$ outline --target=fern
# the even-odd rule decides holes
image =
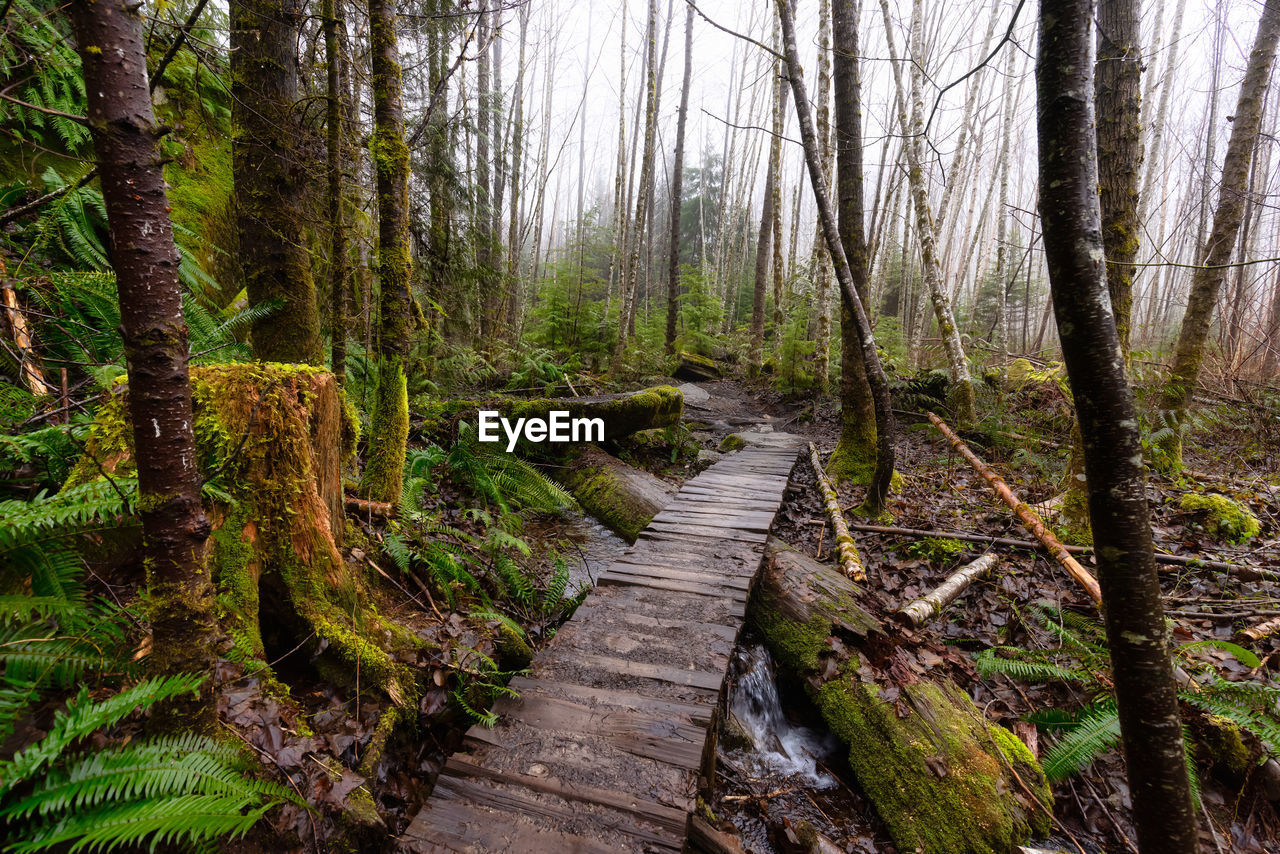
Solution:
[[[1096,756],[1118,744],[1121,736],[1118,713],[1113,700],[1107,699],[1098,702],[1086,709],[1069,728],[1065,729],[1066,734],[1045,753],[1043,767],[1047,778],[1052,781],[1060,781],[1084,769]]]

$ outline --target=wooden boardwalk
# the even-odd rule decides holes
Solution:
[[[765,541],[801,446],[797,436],[763,432],[748,446],[690,480],[642,533],[636,544],[606,571],[574,617],[534,659],[529,675],[511,681],[521,698],[499,701],[500,723],[492,729],[473,727],[440,775],[434,793],[400,839],[401,850],[416,852],[551,852],[559,854],[681,851],[699,787],[705,754],[713,756],[715,744],[707,738]]]

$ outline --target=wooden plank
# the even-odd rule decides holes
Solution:
[[[534,791],[555,795],[567,799],[608,807],[628,814],[673,834],[683,834],[687,819],[687,811],[624,794],[551,777],[536,777],[510,772],[496,772],[456,754],[448,760],[442,773],[449,776],[478,778],[517,784]]]
[[[688,522],[716,527],[724,527],[755,531],[768,532],[773,524],[774,514],[721,512],[712,511],[706,512],[699,512],[684,508],[676,510],[665,509],[654,517],[652,521],[662,524]]]
[[[539,694],[547,696],[565,695],[586,703],[609,708],[625,708],[656,715],[664,715],[674,719],[685,720],[703,727],[708,726],[714,708],[711,704],[699,705],[655,698],[620,690],[587,686],[521,676],[516,676],[508,685],[522,694]]]
[[[704,569],[678,568],[667,566],[646,566],[620,562],[616,562],[605,571],[605,575],[623,575],[688,582],[715,587],[724,587],[736,590],[745,591],[749,589],[754,573],[738,575],[711,571]]]
[[[696,537],[757,543],[764,543],[767,539],[767,532],[759,531],[746,531],[727,528],[720,528],[692,522],[671,523],[665,522],[652,522],[645,532],[650,531],[678,535],[682,537]]]
[[[690,620],[673,619],[645,614],[629,608],[617,607],[611,603],[605,604],[592,604],[588,602],[580,606],[577,613],[582,613],[583,620],[591,620],[593,616],[588,610],[607,611],[608,617],[614,619],[648,628],[676,629],[699,635],[711,635],[723,640],[732,641],[736,639],[739,628],[736,621],[731,625]]]
[[[583,665],[619,674],[651,679],[703,690],[718,692],[724,677],[724,673],[712,673],[644,662],[637,662],[600,655],[585,655],[578,658],[579,662]]]
[[[599,585],[611,585],[634,586],[674,592],[706,596],[713,598],[726,598],[738,601],[747,602],[747,591],[740,589],[736,589],[721,585],[677,580],[640,575],[632,575],[620,572],[607,572],[598,579]]]
[[[707,582],[715,581],[720,583],[748,581],[757,574],[757,568],[748,562],[739,563],[732,560],[724,560],[708,563],[705,559],[693,556],[687,560],[661,557],[645,559],[641,554],[620,559],[606,568],[607,572],[619,566],[622,571],[634,574],[653,574],[660,577],[681,578],[687,580]],[[747,584],[740,587],[746,589]]]
[[[505,700],[493,709],[506,720],[539,730],[603,739],[618,749],[628,753],[688,770],[695,770],[700,766],[702,747],[706,737],[705,728],[694,724],[615,709],[595,709],[565,700],[539,695],[533,695],[517,700]],[[478,734],[487,743],[505,747],[519,746],[505,744],[501,727]]]

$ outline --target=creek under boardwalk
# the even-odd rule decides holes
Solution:
[[[473,725],[441,773],[434,792],[400,839],[400,850],[416,852],[552,852],[556,854],[681,851],[685,846],[687,820],[694,808],[705,758],[715,753],[708,732],[721,697],[728,663],[743,621],[750,588],[761,565],[764,544],[801,448],[800,438],[784,433],[747,434],[751,444],[691,479],[641,533],[635,545],[602,573],[597,585],[549,645],[535,656],[528,675],[511,680],[520,699],[503,699],[494,706],[500,721],[492,730]]]

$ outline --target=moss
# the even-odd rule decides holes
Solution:
[[[718,449],[723,452],[733,452],[741,450],[746,447],[747,443],[744,437],[739,433],[733,433],[726,436],[721,442]]]
[[[341,467],[345,468],[355,456],[361,434],[360,414],[355,404],[345,390],[340,388],[339,392],[342,413],[341,454]]]
[[[1181,498],[1180,505],[1182,510],[1204,514],[1205,529],[1210,533],[1232,543],[1240,543],[1257,536],[1260,531],[1260,523],[1257,517],[1240,503],[1220,494],[1202,494],[1188,493]]]
[[[407,382],[402,359],[398,357],[384,357],[379,362],[379,384],[369,437],[369,455],[361,481],[360,490],[362,497],[372,500],[393,503],[398,502],[401,494],[409,424]]]
[[[630,543],[634,543],[640,533],[649,523],[656,512],[651,505],[638,502],[636,496],[627,489],[619,477],[607,468],[602,467],[594,469],[584,467],[558,474],[564,485],[583,509]]]
[[[335,517],[332,504],[342,499],[336,480],[324,487],[336,493],[322,496],[317,467],[326,451],[337,458],[344,419],[334,377],[323,369],[303,365],[258,363],[196,367],[191,372],[199,466],[204,477],[224,498],[211,513],[218,526],[210,541],[209,561],[224,618],[234,638],[249,655],[264,656],[260,619],[288,620],[300,640],[310,635],[313,652],[322,653],[337,682],[353,686],[359,680],[362,689],[382,690],[397,704],[409,702],[417,695],[412,672],[397,659],[411,657],[417,640],[401,627],[378,616],[361,576],[349,573],[337,547],[339,515]],[[123,414],[127,389],[120,389],[104,407],[74,477],[98,476],[94,456],[108,473],[122,473],[132,464],[131,431]],[[154,607],[180,614],[182,604],[159,596]],[[271,595],[261,594],[262,584],[270,585]]]
[[[963,542],[955,539],[930,537],[907,544],[906,551],[913,556],[938,566],[944,566],[952,562],[962,554],[969,547]]]
[[[499,623],[497,631],[496,646],[502,668],[506,670],[522,670],[528,667],[532,660],[533,651],[526,639],[512,627],[504,623]]]
[[[862,485],[870,484],[875,471],[876,459],[875,434],[873,424],[869,437],[857,431],[852,436],[849,430],[843,431],[841,437],[826,466],[827,475],[835,485],[845,482]]]
[[[849,763],[862,789],[867,793],[899,850],[941,854],[1003,854],[1032,835],[1048,832],[1048,813],[1023,795],[1023,785],[1051,810],[1052,794],[1032,754],[1006,729],[988,725],[967,695],[952,684],[923,681],[901,685],[897,703],[883,702],[878,685],[862,680],[862,660],[853,649],[835,674],[830,673],[832,619],[871,622],[850,599],[849,586],[824,583],[821,572],[806,579],[815,596],[808,604],[818,611],[805,624],[784,618],[764,588],[752,598],[748,616],[782,667],[800,678],[834,734],[847,746]]]

